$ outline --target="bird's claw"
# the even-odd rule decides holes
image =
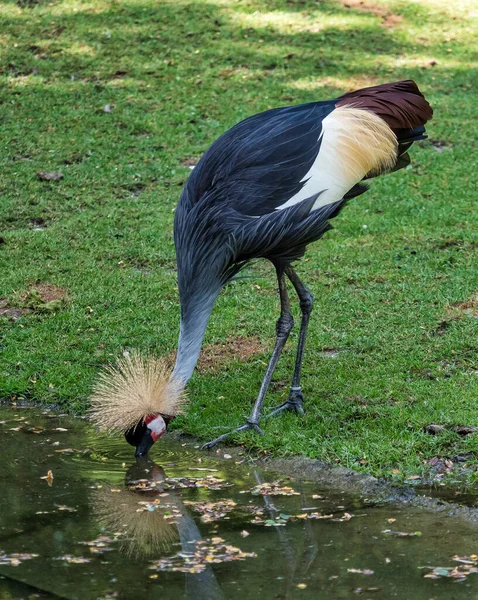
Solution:
[[[299,389],[300,390],[291,390],[288,398],[285,402],[278,406],[272,407],[271,411],[265,416],[268,418],[276,415],[282,412],[287,411],[291,411],[295,412],[299,416],[306,414],[305,413],[302,403],[304,399],[303,392]]]
[[[209,442],[208,442],[201,446],[201,450],[210,449],[216,446],[220,442],[228,437],[234,433],[249,430],[247,429],[252,429],[261,435],[264,435],[264,433],[257,423],[250,422],[246,422],[245,424],[224,434]]]

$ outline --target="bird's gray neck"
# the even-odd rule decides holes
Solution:
[[[180,331],[177,355],[175,366],[171,377],[185,386],[191,377],[199,357],[203,339],[210,315],[219,291],[218,291],[209,295],[205,298],[201,298],[201,302],[191,302],[187,305],[182,305],[181,316]]]

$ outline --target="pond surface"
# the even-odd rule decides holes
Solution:
[[[0,409],[0,599],[161,599],[227,600],[242,599],[368,599],[447,600],[478,597],[478,574],[473,574],[478,557],[465,558],[478,552],[478,526],[421,509],[390,505],[374,506],[372,502],[306,483],[263,472],[237,457],[221,461],[212,453],[202,453],[191,444],[162,438],[146,459],[134,460],[133,449],[122,440],[97,435],[85,421],[35,409]],[[424,577],[440,566],[435,579]],[[447,576],[462,571],[461,581]]]

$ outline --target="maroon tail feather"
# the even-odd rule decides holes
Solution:
[[[345,94],[338,99],[336,106],[352,106],[369,110],[383,119],[393,129],[412,129],[424,125],[433,115],[432,109],[414,81],[410,80],[405,80],[361,89]]]

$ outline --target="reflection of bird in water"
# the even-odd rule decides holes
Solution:
[[[151,556],[170,551],[172,546],[179,538],[176,522],[177,518],[169,518],[173,508],[182,508],[182,502],[175,494],[171,494],[154,510],[143,510],[140,501],[151,502],[163,491],[162,484],[166,478],[164,470],[151,461],[141,464],[135,464],[127,470],[125,481],[126,487],[112,490],[110,485],[94,491],[94,507],[100,521],[108,531],[120,534],[121,548],[131,557]],[[134,486],[141,480],[155,481],[156,486],[150,491],[135,490]]]
[[[167,477],[163,469],[147,457],[140,457],[127,471],[125,478],[125,488],[113,492],[109,486],[94,490],[93,505],[100,522],[108,532],[121,534],[122,544],[120,549],[133,558],[147,557],[153,559],[168,555],[179,541],[183,553],[195,553],[196,544],[203,538],[194,520],[188,513],[179,494],[172,490],[168,490],[168,496],[161,498],[160,494],[164,492]],[[197,600],[221,600],[223,597],[211,566],[208,566],[202,573],[186,573],[186,581],[185,598]],[[159,507],[152,511],[141,509],[140,501],[152,502],[156,499],[160,500]],[[142,482],[147,482],[145,488],[141,488]]]
[[[175,213],[174,235],[178,267],[178,282],[181,310],[180,331],[176,363],[171,378],[159,378],[156,385],[145,389],[140,372],[136,371],[132,379],[122,375],[121,369],[105,378],[93,398],[98,422],[106,427],[127,430],[129,439],[137,448],[137,454],[144,454],[166,428],[165,420],[154,408],[155,402],[145,403],[141,389],[154,394],[167,389],[173,406],[190,378],[197,362],[208,321],[220,290],[252,259],[267,258],[276,268],[280,301],[280,315],[276,327],[276,342],[252,411],[246,423],[233,431],[258,430],[264,401],[276,365],[293,326],[286,280],[289,280],[298,296],[302,315],[296,359],[288,400],[270,414],[288,410],[303,414],[301,367],[313,297],[291,265],[305,254],[307,245],[321,238],[330,227],[330,220],[337,216],[348,200],[368,191],[362,181],[406,167],[410,161],[407,151],[414,141],[424,139],[425,123],[432,117],[432,109],[413,81],[400,81],[354,91],[335,99],[270,110],[250,117],[223,134],[204,154],[187,181]],[[128,401],[121,389],[129,388],[129,405],[138,405],[137,420],[123,418]],[[114,409],[116,393],[127,401]],[[205,445],[211,447],[226,437],[231,431]]]

